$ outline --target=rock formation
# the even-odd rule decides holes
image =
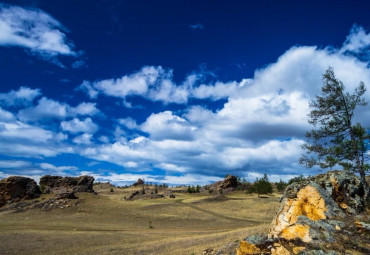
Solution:
[[[12,176],[7,178],[0,181],[0,207],[16,202],[27,199],[31,199],[39,197],[41,193],[36,182],[32,179],[24,177],[16,176]]]
[[[333,254],[342,254],[344,248],[340,245],[336,245],[344,240],[349,241],[352,237],[351,233],[357,233],[360,224],[355,225],[355,216],[365,210],[365,190],[359,179],[354,175],[341,171],[333,171],[306,179],[298,183],[293,183],[287,187],[281,199],[281,204],[271,226],[268,235],[264,237],[257,237],[253,236],[241,241],[237,250],[237,255],[256,254],[327,254],[331,252]],[[366,230],[365,223],[361,225],[363,230]],[[361,247],[358,249],[365,249],[367,248]]]
[[[40,180],[40,187],[43,193],[57,193],[69,191],[78,192],[93,192],[93,186],[94,178],[90,176],[71,177],[67,177],[55,176],[45,175],[47,176],[43,176]]]
[[[136,182],[131,185],[134,186],[143,185],[144,184],[144,180],[143,180],[139,178]]]
[[[222,194],[226,194],[235,190],[240,184],[237,177],[232,175],[227,175],[224,180],[216,182],[210,185],[207,185],[205,188],[208,190],[213,191],[217,191],[217,193],[222,192]]]
[[[221,189],[234,188],[236,188],[238,185],[238,180],[236,176],[231,175],[227,175],[223,181],[222,182],[220,186]]]

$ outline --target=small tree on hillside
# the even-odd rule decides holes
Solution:
[[[300,163],[310,168],[314,166],[318,166],[322,168],[331,168],[337,165],[342,166],[344,170],[351,171],[359,173],[364,186],[368,191],[368,186],[365,178],[366,173],[369,169],[369,165],[365,163],[367,161],[368,143],[370,136],[359,123],[354,124],[353,121],[355,111],[358,106],[364,106],[368,103],[362,97],[366,90],[364,83],[360,82],[359,86],[355,90],[353,94],[345,92],[345,88],[342,82],[336,79],[333,69],[329,68],[323,76],[322,96],[316,96],[316,100],[312,101],[310,104],[311,111],[308,116],[308,122],[314,126],[314,129],[306,133],[307,143],[302,146],[306,150],[306,154],[301,157]]]
[[[304,175],[300,175],[292,178],[288,181],[288,185],[292,184],[294,182],[299,182],[305,179]]]
[[[253,184],[253,188],[255,192],[257,192],[259,198],[260,194],[270,194],[274,191],[273,190],[272,186],[268,179],[267,174],[263,174],[265,175],[263,177],[259,179],[257,178],[256,182]]]
[[[280,192],[284,191],[287,186],[287,183],[280,179],[280,181],[276,183],[276,187],[279,192]]]

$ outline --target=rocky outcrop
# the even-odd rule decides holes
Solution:
[[[227,175],[223,181],[222,182],[220,186],[221,189],[234,188],[236,188],[238,185],[238,180],[236,176],[231,175]]]
[[[73,191],[67,191],[65,192],[61,192],[57,194],[55,194],[57,195],[53,198],[57,200],[64,199],[78,199],[78,198]]]
[[[143,180],[139,178],[136,182],[131,185],[133,186],[144,185],[144,180]]]
[[[306,179],[298,183],[292,183],[285,191],[281,199],[281,204],[271,226],[268,234],[264,237],[250,237],[241,242],[237,250],[237,255],[269,253],[272,254],[309,254],[314,250],[324,252],[314,254],[325,254],[339,250],[339,254],[343,253],[343,247],[337,244],[347,238],[343,235],[348,235],[347,239],[351,239],[351,233],[356,232],[354,221],[354,217],[365,210],[365,190],[359,179],[354,175],[341,171],[332,171],[330,172]]]
[[[40,188],[42,192],[47,194],[52,193],[57,193],[69,191],[78,192],[94,192],[93,187],[94,178],[91,176],[69,177],[53,176],[47,175],[40,178]]]
[[[7,178],[0,181],[0,207],[16,202],[27,199],[31,199],[39,197],[41,193],[36,182],[32,179],[26,177],[16,176],[12,176]]]
[[[152,199],[161,198],[165,198],[165,195],[163,194],[158,194],[155,190],[145,189],[143,188],[142,190],[138,190],[133,192],[129,197],[125,198],[126,200],[130,200],[147,199]]]
[[[209,193],[213,192],[214,191],[218,194],[226,194],[235,190],[242,184],[238,182],[238,178],[235,176],[231,175],[227,175],[224,180],[216,182],[210,185],[205,186],[205,189],[209,191]]]

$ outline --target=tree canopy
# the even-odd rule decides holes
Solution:
[[[269,194],[273,192],[273,189],[271,184],[268,179],[267,174],[263,174],[265,175],[263,177],[259,179],[257,178],[256,182],[253,185],[254,190],[257,192],[258,196],[261,194]]]
[[[360,123],[353,123],[355,111],[358,107],[368,105],[363,96],[366,91],[365,84],[361,82],[352,94],[346,92],[343,83],[336,78],[333,69],[329,68],[323,76],[322,95],[317,96],[310,104],[311,111],[308,116],[308,122],[314,126],[314,129],[306,133],[307,141],[302,148],[307,152],[300,159],[300,163],[308,167],[318,166],[322,168],[332,168],[337,165],[342,166],[344,170],[356,172],[360,174],[364,187],[368,186],[365,179],[366,173],[369,169],[367,162],[368,145],[370,136]]]

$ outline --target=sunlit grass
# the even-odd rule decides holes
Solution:
[[[278,204],[279,195],[260,198],[254,196],[247,196],[242,192],[236,192],[221,198],[214,197],[206,192],[199,194],[177,193],[175,199],[165,198],[129,201],[122,200],[134,190],[141,187],[125,189],[114,188],[114,192],[110,192],[110,186],[95,187],[99,195],[83,193],[77,194],[83,202],[77,206],[61,209],[56,209],[46,212],[36,209],[21,213],[5,214],[0,214],[0,249],[3,254],[146,254],[201,254],[203,250],[209,247],[218,249],[230,242],[241,239],[247,235],[266,232]]]

